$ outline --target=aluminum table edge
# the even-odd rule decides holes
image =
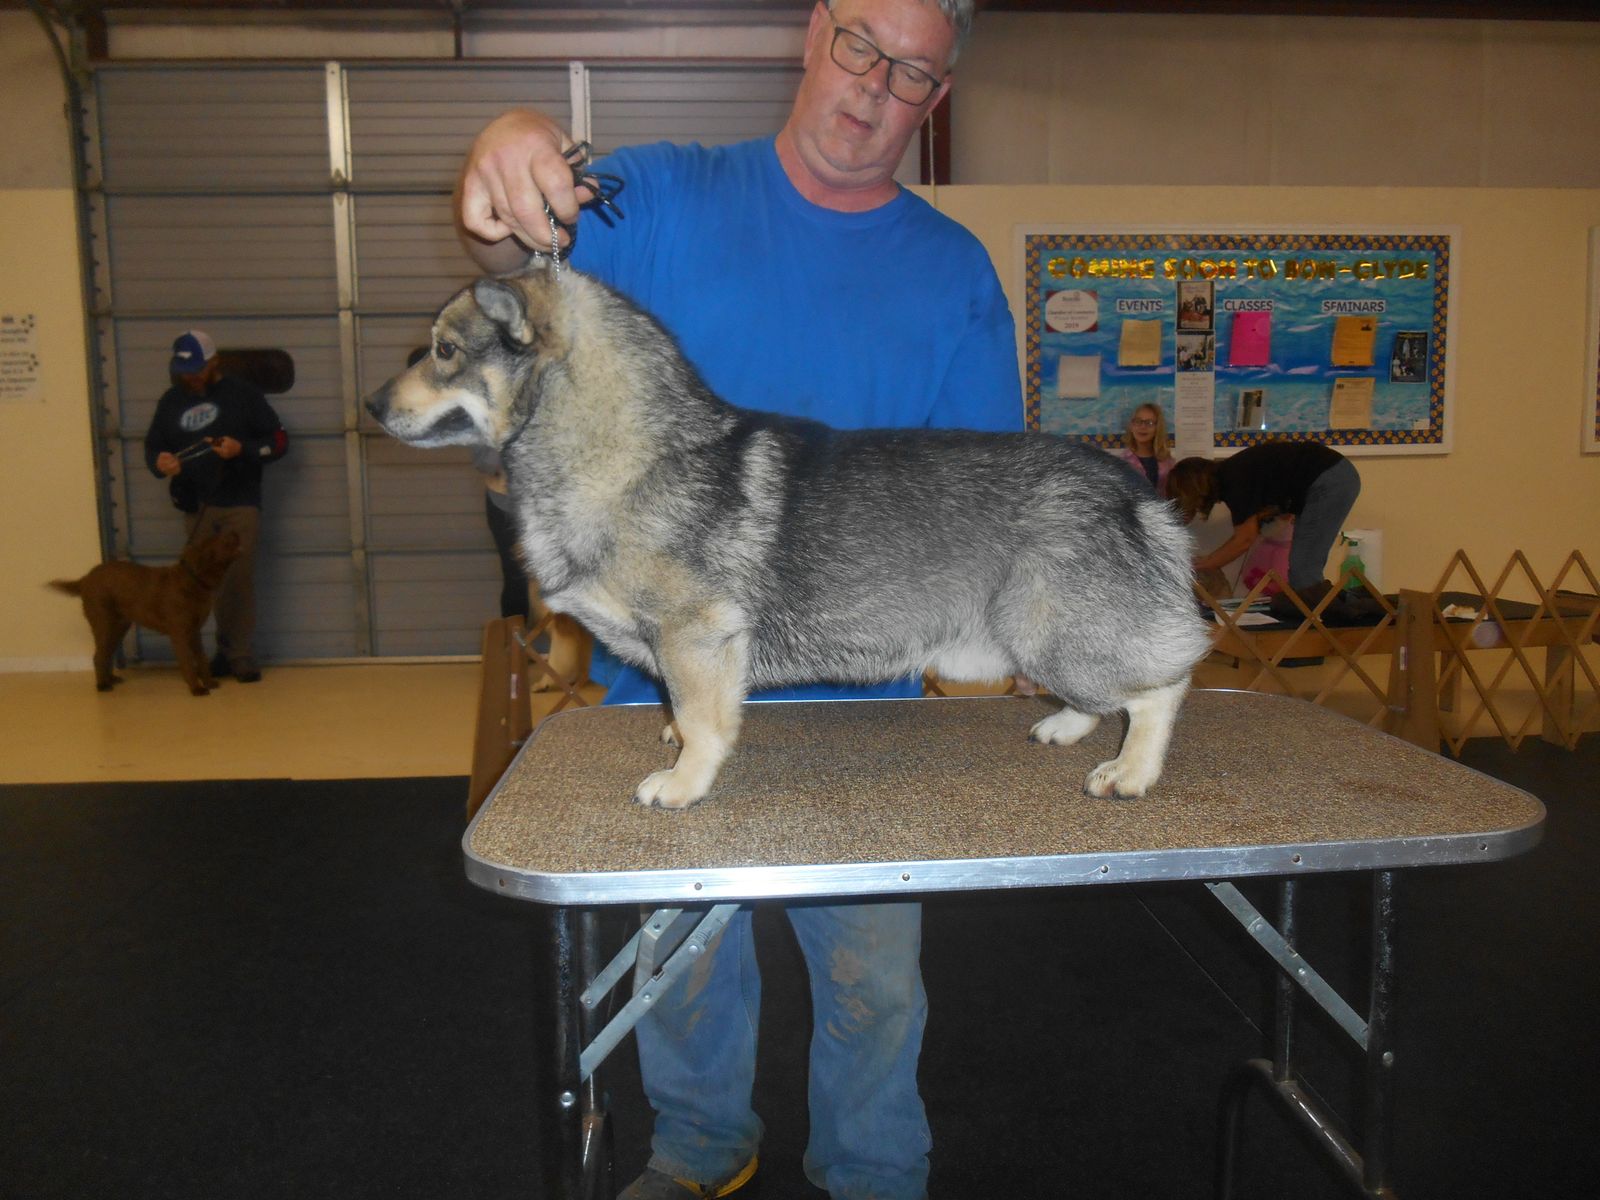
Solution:
[[[1493,862],[1526,852],[1541,840],[1544,822],[1543,805],[1536,819],[1510,829],[1444,835],[1226,847],[1199,847],[1153,851],[890,862],[776,865],[557,873],[512,868],[480,857],[470,845],[479,814],[462,839],[468,880],[488,891],[523,900],[556,905],[652,904],[740,900],[795,899],[1232,878]]]

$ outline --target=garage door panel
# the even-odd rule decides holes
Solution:
[[[258,603],[267,656],[476,654],[484,620],[498,612],[499,570],[485,518],[483,482],[465,449],[419,450],[387,438],[359,408],[359,400],[401,370],[410,351],[428,344],[432,315],[479,271],[455,239],[449,197],[470,140],[494,117],[513,107],[531,105],[571,129],[572,75],[566,63],[248,64],[218,62],[95,66],[90,205],[97,333],[106,382],[97,427],[104,446],[112,541],[154,561],[171,561],[183,545],[182,519],[142,460],[142,439],[167,376],[171,340],[185,328],[205,328],[224,349],[282,349],[294,357],[296,380],[290,392],[269,398],[291,436],[290,456],[267,469]],[[745,64],[613,63],[590,68],[591,136],[599,149],[662,139],[718,144],[772,133],[782,125],[799,71]],[[358,413],[359,453],[347,453],[345,423],[353,407]],[[146,651],[169,662],[170,651],[153,639]]]

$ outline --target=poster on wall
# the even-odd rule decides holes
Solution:
[[[34,313],[0,313],[0,403],[36,403],[44,399],[38,343],[37,320]]]
[[[1133,409],[1150,402],[1162,408],[1178,454],[1225,454],[1268,439],[1317,440],[1351,454],[1432,454],[1450,450],[1450,324],[1454,231],[1252,230],[1180,233],[1150,228],[1112,231],[1033,225],[1017,229],[1025,300],[1025,401],[1029,427],[1117,448]],[[1600,430],[1600,398],[1597,394],[1594,426]]]
[[[1585,370],[1584,404],[1582,410],[1582,448],[1585,453],[1600,453],[1600,226],[1590,230],[1588,333],[1588,349]]]

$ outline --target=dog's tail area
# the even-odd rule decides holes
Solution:
[[[82,580],[69,580],[57,579],[49,582],[46,586],[71,596],[80,596],[82,589]]]

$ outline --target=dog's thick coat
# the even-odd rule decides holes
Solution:
[[[1098,451],[1045,435],[918,430],[839,431],[814,423],[739,409],[713,395],[656,320],[595,280],[536,267],[515,277],[481,281],[452,298],[435,321],[432,353],[373,394],[366,406],[391,434],[414,445],[487,444],[502,451],[525,555],[551,607],[577,617],[617,653],[665,681],[682,749],[675,766],[646,777],[636,793],[640,802],[678,809],[702,799],[737,737],[742,701],[753,689],[820,681],[874,682],[932,668],[951,680],[988,680],[1024,673],[1063,700],[1066,707],[1033,728],[1037,741],[1068,745],[1089,733],[1101,715],[1126,709],[1130,724],[1119,755],[1090,772],[1084,787],[1093,795],[1139,796],[1157,779],[1191,668],[1210,644],[1192,598],[1187,537],[1173,514],[1122,465]]]
[[[97,690],[108,691],[119,679],[111,669],[116,648],[133,623],[170,637],[182,676],[193,695],[205,696],[216,684],[201,645],[201,630],[212,608],[218,588],[229,566],[240,553],[239,535],[226,531],[186,546],[178,562],[158,568],[120,560],[102,563],[77,580],[52,580],[48,586],[79,598],[95,639],[94,664]]]

